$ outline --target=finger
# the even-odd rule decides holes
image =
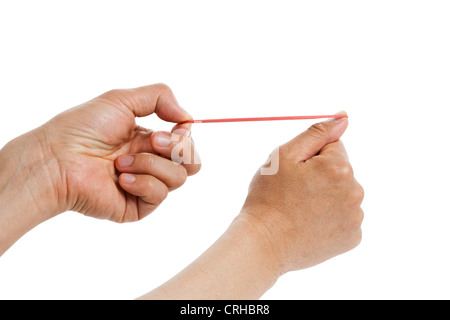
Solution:
[[[338,179],[343,181],[354,180],[353,169],[349,161],[348,155],[346,151],[345,147],[341,140],[339,140],[325,146],[320,152],[316,158],[324,161],[332,171],[334,175],[338,177]]]
[[[319,153],[320,156],[326,156],[338,158],[341,158],[348,161],[348,155],[344,145],[342,141],[338,139],[338,141],[331,143],[330,143],[323,147]]]
[[[318,155],[311,159],[309,163],[313,164],[318,165],[317,170],[327,175],[328,178],[335,182],[344,183],[353,183],[355,182],[353,169],[349,161],[347,153],[343,144],[340,140],[339,140],[325,146]]]
[[[179,124],[175,125],[171,132],[176,134],[179,135],[189,137],[191,134],[191,130],[192,124],[190,123],[181,123],[183,124]]]
[[[136,127],[134,135],[130,142],[128,154],[147,153],[153,153],[154,151],[151,146],[150,141],[150,139],[154,132],[153,130],[144,128],[142,127]]]
[[[306,161],[316,155],[328,144],[339,140],[342,135],[345,131],[348,125],[348,118],[337,118],[324,122],[318,123],[312,126],[307,130],[283,146],[281,147],[288,151],[288,157],[293,158],[298,162]]]
[[[162,182],[156,178],[150,175],[134,174],[124,173],[119,176],[119,183],[122,188],[127,192],[139,198],[144,202],[140,204],[139,212],[145,214],[151,212],[165,200],[167,196],[169,191],[166,185]]]
[[[145,86],[132,89],[127,89],[113,90],[105,94],[110,100],[117,101],[129,109],[137,117],[143,117],[155,113],[163,120],[176,123],[193,119],[185,110],[180,107],[171,89],[166,84],[155,84],[153,85]]]
[[[130,155],[126,155],[119,157],[116,161],[116,167],[121,173],[144,174],[153,176],[162,182],[168,187],[170,191],[174,190],[180,187],[185,183],[187,176],[187,172],[184,167],[169,160],[153,154],[145,153]]]
[[[156,132],[150,139],[153,150],[162,156],[173,161],[174,162],[182,164],[185,168],[189,176],[197,173],[201,168],[201,160],[194,146],[193,141],[190,137],[184,137],[179,135],[166,132]]]

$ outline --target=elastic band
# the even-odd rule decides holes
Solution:
[[[215,123],[238,122],[246,122],[265,121],[269,121],[292,120],[306,120],[313,119],[336,118],[348,118],[347,114],[337,114],[335,115],[324,115],[302,116],[295,116],[273,117],[263,117],[241,118],[232,118],[216,119],[194,120],[190,120],[182,122],[181,124],[188,123]]]

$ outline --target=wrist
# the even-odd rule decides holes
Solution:
[[[209,299],[222,300],[251,300],[260,299],[263,294],[273,286],[281,274],[279,260],[276,253],[268,242],[264,232],[262,232],[249,215],[240,214],[231,224],[224,234],[204,253],[195,261],[180,273],[157,289],[141,298],[142,299],[199,300]]]
[[[241,232],[248,242],[252,244],[253,252],[258,259],[257,260],[264,269],[265,275],[269,281],[272,281],[272,285],[277,281],[279,277],[285,273],[285,268],[283,258],[283,252],[278,242],[274,240],[274,236],[261,219],[258,219],[256,215],[251,214],[247,212],[241,212],[233,222],[232,226]]]
[[[2,164],[0,171],[0,196],[1,210],[9,209],[10,213],[20,213],[26,211],[24,210],[33,212],[34,220],[38,223],[42,222],[51,218],[62,212],[61,207],[59,203],[62,196],[60,193],[61,188],[58,187],[58,164],[56,159],[52,155],[51,149],[48,144],[44,129],[40,127],[13,140],[0,150],[0,161]]]
[[[244,220],[253,231],[258,240],[264,247],[265,253],[270,260],[273,266],[273,268],[279,277],[288,272],[292,271],[291,265],[289,259],[289,250],[288,246],[289,240],[286,236],[286,228],[289,228],[280,216],[280,212],[276,212],[273,208],[269,208],[265,206],[254,205],[249,206],[246,202],[238,218]]]

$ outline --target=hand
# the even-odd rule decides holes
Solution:
[[[352,169],[343,145],[339,139],[349,123],[346,117],[314,125],[310,129],[279,148],[279,172],[275,175],[263,175],[257,174],[251,184],[249,194],[239,218],[249,221],[251,225],[256,227],[271,249],[272,259],[278,260],[280,273],[311,267],[357,246],[361,240],[361,226],[363,218],[363,212],[360,206],[363,199],[363,189],[354,178]]]
[[[189,132],[189,125],[176,125],[173,132],[179,133],[157,132],[137,126],[134,117],[143,117],[155,113],[162,119],[171,122],[178,123],[192,119],[178,104],[170,89],[166,86],[158,84],[129,90],[112,90],[80,106],[67,111],[57,116],[42,127],[44,147],[57,162],[57,175],[52,178],[57,192],[61,211],[71,210],[80,212],[93,217],[120,222],[137,221],[149,214],[166,198],[168,192],[181,186],[185,181],[187,176],[197,173],[200,169],[198,155],[194,152],[196,163],[179,165],[171,160],[171,154],[174,147],[181,143],[184,150],[191,150],[193,144]]]
[[[361,241],[361,227],[363,213],[360,207],[363,197],[363,190],[353,176],[352,170],[342,143],[339,139],[348,125],[348,120],[346,118],[317,124],[296,138],[279,148],[279,171],[274,175],[261,175],[259,171],[250,186],[249,194],[241,212],[222,236],[200,257],[176,276],[158,288],[139,299],[189,299],[193,300],[206,299],[258,299],[273,285],[281,275],[287,272],[312,266],[354,248]],[[271,172],[264,166],[264,173]],[[272,159],[276,163],[274,155]]]

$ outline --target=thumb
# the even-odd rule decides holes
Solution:
[[[193,119],[184,109],[182,109],[179,105],[171,89],[166,84],[154,84],[146,86],[130,89],[120,89],[107,92],[101,96],[109,101],[117,103],[129,109],[133,113],[135,117],[144,117],[156,113],[159,118],[169,122],[178,123]]]
[[[348,117],[343,117],[341,118],[335,118],[328,121],[317,123],[312,126],[306,131],[284,145],[287,149],[289,158],[293,158],[298,162],[300,162],[308,160],[316,155],[328,144],[338,141],[345,131],[348,125]],[[338,114],[346,114],[344,111]]]

